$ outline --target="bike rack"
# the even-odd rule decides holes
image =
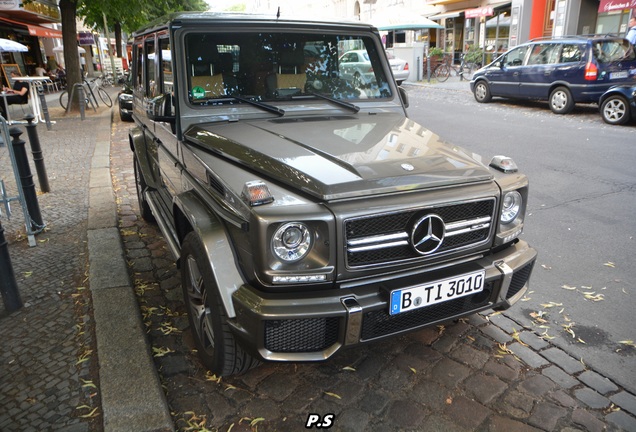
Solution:
[[[81,119],[84,120],[85,106],[85,101],[86,101],[84,85],[83,83],[75,83],[69,93],[69,97],[67,106],[66,113],[69,113],[71,108],[72,103],[76,88],[78,92],[79,103],[80,109]],[[97,111],[97,107],[90,98],[88,98],[90,105],[93,107],[94,111]]]

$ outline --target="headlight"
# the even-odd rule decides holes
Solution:
[[[507,192],[504,196],[502,210],[500,220],[502,224],[508,224],[512,222],[516,219],[519,214],[522,207],[522,197],[520,193],[516,191]]]
[[[285,224],[279,227],[272,238],[272,247],[275,254],[282,260],[288,262],[296,261],[301,259],[309,252],[312,242],[312,237],[310,231],[304,224],[295,222]]]
[[[120,100],[125,101],[132,101],[133,97],[133,95],[132,94],[122,93],[119,96]]]

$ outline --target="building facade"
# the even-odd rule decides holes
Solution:
[[[57,40],[61,41],[62,33],[57,27],[61,21],[60,11],[55,0],[38,0],[25,4],[18,0],[0,0],[0,37],[18,42],[28,47],[28,52],[0,52],[0,58],[2,65],[16,65],[22,75],[34,75],[36,68],[40,65],[49,66],[50,60],[54,59],[53,50]],[[2,75],[2,81],[5,86],[9,83],[4,76],[4,66],[0,71]]]
[[[483,61],[488,62],[509,48],[534,38],[601,33],[606,34],[610,33],[623,36],[627,33],[630,14],[636,14],[636,0],[514,0],[510,1],[492,0],[315,0],[311,2],[301,2],[290,0],[255,0],[246,8],[250,11],[275,14],[277,6],[285,16],[303,16],[354,19],[374,23],[390,12],[405,10],[405,19],[414,12],[442,25],[442,29],[429,29],[388,32],[385,39],[390,47],[397,47],[423,43],[425,49],[438,46],[458,61],[461,54],[473,49],[482,49]]]

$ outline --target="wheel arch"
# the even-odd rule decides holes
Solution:
[[[244,282],[237,265],[237,262],[229,235],[221,219],[216,216],[193,191],[187,191],[175,197],[173,205],[174,222],[179,244],[182,243],[188,233],[195,232],[204,247],[218,291],[228,318],[232,318],[236,316],[232,301],[232,295]],[[181,267],[182,256],[178,256],[177,265]]]

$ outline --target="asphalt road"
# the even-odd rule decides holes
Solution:
[[[449,89],[406,85],[410,100],[409,117],[436,132],[442,139],[482,155],[486,164],[493,155],[504,154],[513,158],[530,179],[530,196],[524,236],[540,253],[531,282],[531,292],[506,314],[541,333],[575,357],[599,370],[632,392],[636,391],[636,347],[625,342],[636,341],[636,319],[633,311],[636,300],[636,218],[636,123],[622,127],[605,125],[593,105],[578,106],[573,114],[560,116],[551,113],[546,103],[513,102],[497,99],[488,104],[477,104],[465,83],[464,89]]]

